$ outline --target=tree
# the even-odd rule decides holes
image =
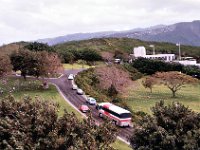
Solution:
[[[55,53],[51,53],[44,51],[38,52],[34,52],[27,50],[19,50],[21,51],[12,53],[10,57],[14,72],[15,71],[21,71],[21,75],[26,79],[26,76],[29,75],[34,76],[38,78],[40,76],[45,76],[54,75],[60,72],[62,72],[62,65],[60,60],[57,54]]]
[[[0,103],[0,149],[25,149],[29,150],[34,149],[52,149],[56,150],[69,149],[74,149],[89,150],[87,149],[98,150],[104,149],[106,150],[111,149],[110,144],[114,142],[116,138],[117,130],[115,126],[110,122],[106,122],[99,126],[95,125],[95,121],[93,120],[92,116],[89,116],[88,119],[81,121],[78,120],[74,114],[70,114],[66,111],[62,116],[58,117],[57,113],[59,108],[57,104],[51,101],[47,101],[41,100],[37,96],[34,102],[30,97],[25,97],[23,100],[17,101],[12,97],[10,96],[6,98],[1,100]]]
[[[168,106],[165,106],[163,101],[156,103],[155,107],[152,108],[153,116],[147,116],[140,122],[138,127],[134,130],[133,134],[130,138],[130,143],[134,150],[170,150],[168,149],[177,150],[196,150],[200,148],[200,114],[193,111],[189,109],[183,105],[179,103],[175,103],[175,102]]]
[[[167,63],[163,61],[159,60],[154,60],[143,58],[139,58],[135,60],[134,60],[132,64],[132,66],[138,70],[139,72],[149,75],[151,75],[157,72],[176,71],[182,71],[183,69],[183,65],[182,65],[178,63]]]
[[[2,77],[11,72],[12,71],[12,67],[11,62],[8,56],[3,56],[5,55],[0,54],[0,77]]]
[[[101,61],[102,59],[101,55],[96,51],[91,49],[84,49],[80,51],[80,58],[78,58],[86,61],[92,63],[95,61]]]
[[[43,52],[38,53],[38,65],[39,75],[42,76],[48,77],[49,76],[54,76],[59,73],[63,72],[63,67],[61,61],[56,53],[49,53],[45,51],[41,51]]]
[[[149,88],[151,93],[152,93],[153,84],[154,86],[157,82],[156,83],[156,78],[149,76],[150,77],[146,77],[142,82],[142,84],[145,88]]]
[[[26,80],[26,76],[29,75],[34,75],[36,74],[37,76],[37,69],[36,69],[38,65],[38,63],[37,59],[38,59],[34,52],[32,52],[28,50],[19,50],[18,52],[14,52],[10,55],[11,63],[13,66],[13,70],[15,71],[19,71],[17,70],[21,71],[21,74]]]
[[[42,51],[55,52],[55,50],[53,48],[46,44],[37,42],[33,42],[31,43],[30,43],[25,46],[24,47],[24,48],[29,50],[32,51]]]
[[[199,82],[198,79],[196,79],[192,77],[179,72],[173,71],[169,71],[171,72],[157,72],[157,73],[153,75],[153,77],[160,80],[161,82],[159,83],[161,83],[168,87],[172,92],[172,96],[175,97],[176,97],[176,92],[181,89],[182,86],[188,84],[195,84]]]

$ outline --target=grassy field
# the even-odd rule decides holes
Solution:
[[[67,103],[59,93],[56,88],[55,86],[51,85],[50,86],[48,90],[39,90],[29,91],[25,91],[17,92],[13,94],[17,99],[21,99],[22,98],[26,95],[27,95],[33,98],[33,100],[36,96],[42,99],[43,100],[50,100],[55,102],[59,104],[60,108],[59,109],[58,115],[60,116],[64,114],[64,109],[65,109],[68,111],[66,112],[73,113],[71,112],[75,113],[78,118],[81,119],[83,118],[80,113],[79,113],[75,110],[74,110],[72,106]]]
[[[153,87],[153,91],[154,92],[150,93],[149,89],[145,89],[142,84],[140,79],[135,82],[135,87],[131,88],[126,96],[127,102],[127,103],[131,108],[134,111],[143,111],[147,113],[151,113],[151,112],[150,108],[155,105],[155,103],[161,100],[165,100],[165,104],[169,104],[173,102],[181,102],[181,103],[195,111],[200,112],[200,84],[196,86],[187,85],[183,86],[181,90],[177,92],[177,96],[176,98],[172,98],[172,94],[170,90],[166,87],[162,85],[158,85]]]
[[[113,147],[118,150],[132,150],[130,146],[121,141],[117,139],[115,142],[115,143],[112,144]]]
[[[74,63],[76,64],[71,65],[73,64],[63,64],[64,69],[87,69],[91,67],[91,66],[84,64],[85,65]]]

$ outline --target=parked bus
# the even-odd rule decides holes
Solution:
[[[99,117],[102,117],[100,118],[106,117],[110,119],[117,125],[122,127],[125,126],[130,126],[131,122],[131,115],[130,111],[124,109],[120,107],[110,103],[101,103],[97,105],[97,108],[99,112],[97,113],[99,113]]]

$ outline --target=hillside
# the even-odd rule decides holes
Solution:
[[[151,27],[145,28],[138,28],[125,31],[107,31],[103,32],[85,33],[78,33],[61,36],[53,38],[42,39],[38,40],[39,42],[48,43],[49,45],[53,45],[66,42],[73,41],[77,41],[90,39],[97,38],[111,38],[109,37],[118,38],[125,38],[138,39],[146,41],[150,41],[165,42],[175,43],[179,42],[184,45],[200,46],[200,21],[198,20],[199,21],[187,22],[182,22],[170,25],[159,25]]]
[[[0,53],[4,55],[8,55],[12,53],[13,51],[17,51],[21,48],[25,46],[27,43],[28,42],[16,42],[18,43],[13,43],[1,46],[0,49]]]
[[[54,46],[57,52],[58,51],[59,52],[69,50],[74,50],[72,49],[78,50],[86,48],[89,49],[96,50],[101,52],[106,51],[113,52],[113,53],[117,50],[122,52],[131,53],[132,53],[133,48],[137,46],[145,46],[147,50],[147,53],[151,54],[152,52],[152,48],[149,47],[150,44],[154,44],[155,45],[156,53],[173,53],[178,54],[178,48],[175,44],[159,42],[150,42],[133,39],[127,38],[102,38],[98,39],[94,39],[79,41],[68,42],[61,44],[56,45]],[[198,59],[200,58],[200,47],[188,46],[181,45],[181,50],[182,56],[192,56]]]

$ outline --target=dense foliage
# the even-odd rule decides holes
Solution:
[[[10,55],[11,62],[13,66],[13,70],[16,71],[21,71],[21,74],[25,79],[27,75],[31,75],[36,77],[43,76],[53,75],[57,74],[62,71],[62,65],[58,56],[56,53],[49,53],[45,51],[37,52],[26,50],[20,50],[17,52],[15,52]]]
[[[59,119],[57,113],[58,109],[58,105],[52,102],[48,101],[43,101],[36,97],[35,101],[27,97],[20,101],[16,101],[13,97],[9,97],[1,100],[0,103],[0,149],[23,149],[30,150],[35,149],[42,150],[40,149],[62,150],[66,149],[75,150],[86,150],[90,149],[95,150],[107,149],[111,149],[110,144],[114,142],[116,138],[117,131],[115,126],[110,122],[106,122],[99,126],[99,127],[95,125],[94,121],[91,116],[87,120],[79,121],[74,114],[70,114],[66,112]]]
[[[140,126],[134,130],[134,132],[130,140],[131,145],[134,150],[170,150],[168,149],[175,150],[198,150],[200,147],[200,114],[195,112],[191,110],[179,103],[174,103],[168,106],[165,106],[163,101],[158,103],[152,108],[153,116],[146,117],[140,122]]]
[[[145,58],[140,57],[142,58],[135,59],[132,64],[132,66],[142,73],[149,75],[153,74],[157,72],[170,71],[181,71],[183,70],[183,66],[181,64],[175,63],[167,63],[163,61],[147,59]]]
[[[162,61],[157,60],[153,60],[144,58],[137,58],[139,59],[135,59],[131,65],[135,68],[142,73],[149,75],[151,75],[157,72],[177,71],[185,73],[185,74],[199,78],[200,78],[200,68],[196,66],[185,66],[178,63],[170,63]]]
[[[89,63],[96,61],[101,61],[102,59],[101,55],[96,51],[91,49],[88,49],[84,48],[86,49],[81,49],[79,50],[75,49],[71,50],[70,48],[70,50],[66,49],[62,51],[58,51],[58,52],[63,59],[64,62],[67,63],[73,63],[75,61],[80,60],[84,60]]]
[[[129,73],[132,80],[136,80],[142,78],[143,74],[136,69],[130,64],[128,63],[124,63],[123,66]]]
[[[26,49],[28,49],[32,51],[42,51],[55,52],[54,48],[47,45],[47,44],[36,42],[31,42],[33,43],[29,43],[23,47]]]

